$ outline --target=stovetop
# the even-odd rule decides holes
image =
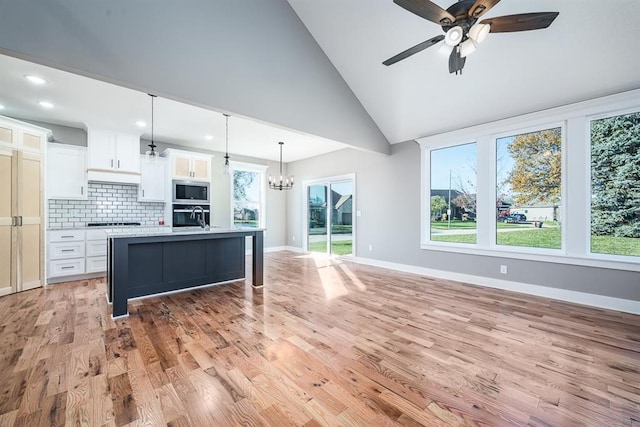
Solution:
[[[115,226],[139,226],[142,224],[138,222],[100,222],[98,223],[87,223],[87,227],[96,227]]]

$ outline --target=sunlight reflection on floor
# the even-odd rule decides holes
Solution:
[[[305,258],[313,260],[322,283],[327,300],[331,300],[349,294],[351,287],[355,291],[356,289],[362,291],[366,290],[366,286],[360,281],[345,262],[338,257],[322,253],[310,253],[299,256],[298,258]]]

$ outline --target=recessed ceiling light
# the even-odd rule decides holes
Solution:
[[[26,80],[27,79],[34,84],[39,85],[45,84],[47,82],[42,78],[37,76],[31,75],[25,75]]]
[[[5,106],[0,104],[0,110],[6,109],[5,108]]]
[[[44,101],[39,101],[39,105],[40,105],[45,108],[47,108],[49,109],[54,107],[54,104],[50,103],[52,102]]]
[[[137,126],[142,128],[146,127],[146,122],[142,121],[137,121],[136,124]]]
[[[207,140],[212,140],[213,138],[213,136],[211,135],[206,135],[205,138]]]

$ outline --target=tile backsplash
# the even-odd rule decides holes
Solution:
[[[138,186],[134,185],[101,183],[90,182],[88,186],[88,200],[49,200],[48,228],[70,228],[85,227],[87,223],[98,222],[139,222],[144,226],[153,226],[158,225],[158,221],[164,217],[164,202],[138,202]]]

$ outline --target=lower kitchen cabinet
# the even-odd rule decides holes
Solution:
[[[107,243],[105,229],[93,229],[89,230],[49,230],[48,271],[49,282],[56,282],[63,281],[68,276],[70,281],[76,278],[72,276],[106,272],[106,259]]]

